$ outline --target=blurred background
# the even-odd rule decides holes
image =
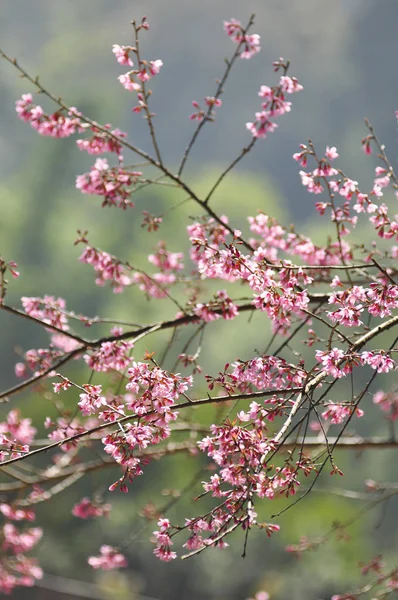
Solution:
[[[245,126],[259,106],[258,90],[261,84],[273,85],[277,80],[270,63],[281,56],[291,60],[290,75],[297,76],[305,91],[292,97],[292,112],[280,119],[278,130],[255,148],[219,189],[213,208],[230,216],[234,226],[258,208],[322,242],[326,234],[323,222],[314,212],[313,199],[300,184],[298,164],[290,158],[309,137],[321,154],[326,145],[338,147],[341,168],[366,191],[372,183],[376,159],[363,156],[361,140],[367,132],[362,119],[368,117],[387,149],[392,164],[396,166],[397,144],[398,75],[396,65],[398,53],[398,3],[394,0],[255,0],[147,1],[107,0],[1,0],[0,46],[33,75],[39,74],[43,85],[95,120],[126,130],[134,144],[151,152],[145,121],[131,112],[133,97],[121,87],[116,78],[127,69],[118,65],[111,51],[112,45],[133,43],[131,20],[147,15],[151,28],[142,37],[142,56],[151,60],[161,58],[165,64],[153,83],[152,105],[160,147],[171,169],[177,166],[193,130],[191,102],[213,94],[225,60],[235,48],[222,29],[223,20],[233,17],[246,23],[251,13],[256,12],[256,24],[252,31],[261,35],[262,52],[249,61],[239,61],[227,84],[216,122],[205,127],[186,168],[186,180],[201,193],[210,188],[217,174],[236,157],[250,138]],[[93,475],[39,509],[38,521],[46,530],[38,552],[46,576],[36,589],[15,591],[13,599],[86,598],[160,600],[183,599],[240,600],[253,596],[257,589],[267,589],[273,600],[320,600],[356,584],[358,577],[357,563],[381,552],[391,561],[397,558],[398,537],[394,527],[394,502],[350,527],[351,543],[328,543],[298,561],[283,550],[287,543],[297,543],[301,535],[316,537],[328,532],[337,513],[342,521],[359,512],[362,501],[318,491],[280,519],[281,533],[270,542],[261,534],[251,536],[247,559],[241,559],[243,537],[235,536],[233,547],[223,552],[207,552],[192,560],[161,565],[153,556],[148,539],[151,529],[138,515],[149,498],[163,490],[165,505],[191,482],[199,466],[193,459],[173,459],[151,466],[124,498],[104,493],[114,475]],[[199,213],[193,205],[171,213],[160,232],[149,236],[141,226],[141,211],[149,207],[153,214],[183,197],[171,188],[150,188],[138,197],[133,210],[101,209],[98,197],[82,196],[75,188],[75,176],[89,170],[94,158],[79,152],[73,139],[59,141],[41,137],[15,116],[14,102],[22,93],[35,90],[4,60],[0,64],[0,255],[19,264],[22,277],[11,286],[10,301],[17,306],[20,297],[48,294],[65,297],[69,309],[93,316],[97,314],[146,323],[175,313],[175,307],[154,301],[147,303],[142,294],[130,290],[120,297],[95,286],[92,270],[76,260],[82,250],[73,246],[77,229],[90,231],[90,243],[142,266],[159,238],[172,239],[169,250],[188,248],[185,230],[188,217]],[[22,349],[44,347],[46,333],[0,312],[0,389],[15,383],[14,366]],[[215,326],[203,365],[214,372],[227,361],[251,352],[258,341],[258,324],[225,332]],[[362,491],[364,478],[396,480],[398,473],[393,452],[338,457],[340,468],[356,475],[344,482],[345,488]],[[91,573],[85,562],[87,554],[95,554],[101,542],[120,546],[128,556],[130,569],[119,574]],[[71,507],[83,496],[99,492],[116,506],[106,522],[83,522],[70,516]],[[41,424],[47,411],[33,394],[14,400],[23,413]],[[170,510],[170,519],[193,515],[190,499],[200,488],[194,486]],[[231,355],[220,354],[216,339],[220,334]],[[35,101],[52,112],[48,99],[36,96]],[[263,322],[264,343],[270,332]]]

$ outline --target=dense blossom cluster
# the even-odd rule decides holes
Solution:
[[[223,279],[230,282],[241,281],[247,283],[254,294],[253,306],[258,309],[266,312],[272,321],[274,328],[280,332],[289,328],[292,314],[300,314],[307,309],[309,299],[306,291],[301,288],[301,283],[311,283],[312,279],[302,270],[290,271],[288,262],[284,268],[276,271],[270,267],[264,246],[260,243],[252,255],[243,254],[240,250],[234,237],[232,243],[227,243],[227,229],[222,226],[215,226],[212,217],[205,225],[198,222],[187,227],[192,247],[190,256],[195,263],[202,279]]]
[[[75,133],[83,131],[82,123],[80,118],[80,114],[75,108],[71,108],[66,116],[63,111],[58,111],[50,115],[45,113],[41,106],[33,105],[33,96],[29,93],[22,95],[21,99],[16,102],[16,110],[19,117],[30,124],[38,133],[44,136],[49,136],[57,138],[62,138],[69,137]]]
[[[194,100],[192,120],[199,122],[176,174],[165,166],[156,139],[147,83],[161,71],[163,60],[145,60],[140,56],[139,32],[150,28],[145,16],[139,24],[133,22],[135,45],[112,45],[116,62],[131,69],[117,78],[126,90],[137,93],[137,105],[132,108],[147,120],[155,157],[131,144],[123,131],[108,124],[101,125],[59,101],[58,111],[48,115],[27,93],[16,103],[17,115],[42,135],[59,138],[85,133],[76,143],[79,149],[97,157],[89,172],[78,176],[75,185],[84,194],[100,195],[104,206],[133,207],[132,196],[143,185],[160,181],[146,178],[135,166],[125,167],[123,152],[131,149],[172,186],[180,187],[204,214],[192,217],[186,229],[190,245],[188,253],[170,251],[169,241],[159,241],[148,257],[152,274],[89,244],[84,232],[76,242],[85,244],[79,260],[95,269],[97,286],[109,285],[118,294],[135,285],[149,297],[179,306],[167,319],[129,328],[113,327],[107,335],[90,340],[73,331],[74,320],[90,326],[101,321],[67,311],[65,299],[49,295],[22,298],[23,312],[6,304],[7,276],[17,277],[16,263],[0,258],[0,307],[42,326],[51,337],[48,347],[27,350],[15,368],[16,376],[28,379],[0,396],[4,399],[32,384],[56,409],[56,417],[46,416],[42,432],[17,410],[12,408],[0,423],[0,461],[6,465],[54,449],[50,466],[42,472],[42,487],[24,479],[21,494],[9,501],[1,497],[0,512],[5,521],[0,530],[0,592],[9,593],[18,585],[29,586],[43,574],[36,561],[25,556],[40,540],[42,529],[22,526],[36,518],[30,504],[50,498],[51,476],[66,487],[71,476],[112,464],[119,477],[107,490],[126,492],[151,460],[179,451],[206,455],[207,474],[200,485],[211,506],[205,513],[174,524],[156,508],[157,529],[153,533],[154,555],[167,563],[177,558],[174,536],[184,532],[187,557],[209,547],[226,548],[228,535],[238,528],[247,533],[256,526],[270,537],[280,529],[278,523],[258,522],[257,502],[296,495],[304,478],[310,478],[312,488],[326,464],[330,463],[331,474],[340,473],[327,439],[329,426],[338,427],[339,438],[366,413],[369,393],[390,422],[398,419],[398,390],[368,391],[376,377],[387,385],[396,366],[397,340],[391,343],[381,336],[398,325],[397,245],[388,246],[388,240],[398,240],[398,215],[390,214],[387,193],[398,189],[398,179],[372,129],[361,142],[367,155],[376,144],[382,164],[376,167],[372,190],[364,194],[357,183],[337,167],[338,150],[331,145],[319,156],[310,142],[292,156],[300,165],[300,180],[309,193],[323,197],[314,204],[319,216],[329,218],[334,232],[322,245],[262,212],[247,217],[249,236],[230,226],[229,216],[216,214],[210,198],[222,179],[256,143],[277,128],[276,119],[292,110],[287,97],[303,89],[282,57],[273,63],[275,72],[282,73],[276,86],[260,86],[261,108],[246,126],[254,138],[219,179],[206,198],[198,197],[182,176],[184,165],[203,125],[213,120],[230,70],[236,58],[250,59],[260,51],[260,37],[235,19],[223,22],[226,34],[237,46],[214,95],[205,96],[203,106]],[[247,312],[258,321],[258,347],[262,348],[267,321],[271,321],[272,337],[267,349],[254,350],[251,357],[240,357],[239,339],[228,351],[228,358],[208,374],[197,364],[213,321],[232,321]],[[111,508],[100,493],[83,498],[70,509],[73,515],[81,519],[106,517]],[[93,569],[109,570],[127,566],[126,557],[114,546],[102,545],[98,555],[87,559]],[[220,423],[194,422],[198,406],[226,404],[228,409]],[[140,340],[165,329],[173,333],[163,352],[151,352],[152,337],[142,358],[137,349]],[[348,234],[363,221],[384,243],[356,244]],[[62,367],[74,357],[92,374],[79,384],[74,370],[66,378]],[[161,217],[144,210],[143,228],[155,233],[167,218],[167,209]],[[396,572],[384,572],[377,559],[366,570],[383,573],[386,591],[397,589]],[[320,544],[304,538],[287,550],[299,554]],[[307,445],[307,429],[318,434],[314,446],[325,445],[326,451],[313,454]],[[351,393],[345,382],[361,368],[368,383],[351,378]],[[165,365],[176,347],[176,364],[168,370]],[[49,391],[43,391],[47,376],[56,379]],[[255,600],[268,600],[268,592],[257,592]],[[334,596],[334,600],[358,597],[348,594]],[[88,456],[100,457],[100,462],[86,462]],[[113,164],[99,155],[110,153]],[[179,284],[177,301],[173,294]]]
[[[65,300],[61,298],[56,299],[52,296],[45,296],[41,298],[22,297],[21,301],[26,314],[55,327],[62,330],[68,330],[68,320],[66,314],[65,315],[66,304]]]
[[[103,196],[103,206],[114,206],[125,209],[128,207],[134,207],[134,203],[130,200],[132,189],[142,176],[142,172],[133,170],[129,171],[120,167],[110,167],[107,160],[102,158],[96,160],[89,173],[78,176],[76,180],[76,187],[84,194]]]
[[[79,139],[76,143],[80,150],[85,151],[89,154],[96,155],[106,153],[114,153],[121,157],[122,157],[122,146],[120,139],[126,138],[127,134],[118,129],[111,130],[111,125],[105,125],[102,131],[94,126],[92,129],[93,135],[91,138]],[[109,129],[110,135],[105,131]]]
[[[72,514],[77,517],[83,519],[106,516],[111,509],[111,505],[107,503],[105,504],[100,503],[97,501],[93,501],[86,497],[83,497],[81,501],[74,506],[72,510]]]
[[[390,414],[387,418],[393,421],[398,420],[398,393],[393,390],[387,393],[383,391],[379,391],[374,394],[373,398],[373,402],[381,408],[385,412]]]
[[[87,245],[79,259],[83,263],[91,265],[97,273],[97,277],[95,281],[97,285],[102,286],[109,282],[111,285],[115,293],[119,293],[123,291],[125,287],[132,283],[132,278],[126,272],[126,267],[117,259],[108,253],[94,248]]]
[[[243,59],[250,59],[261,50],[260,41],[260,36],[257,34],[247,34],[244,29],[240,21],[233,19],[229,21],[224,21],[224,30],[234,43],[235,42],[239,47],[239,56]]]
[[[2,504],[0,509],[6,520],[0,529],[0,542],[3,556],[1,561],[0,570],[0,589],[2,593],[7,594],[11,593],[16,586],[33,586],[36,580],[42,578],[43,572],[36,559],[26,556],[36,545],[42,536],[42,529],[38,527],[24,527],[15,525],[13,521],[19,522],[24,521],[31,521],[35,519],[35,515],[32,510],[25,511],[6,504]]]
[[[108,545],[102,545],[100,549],[100,556],[95,557],[93,556],[88,559],[89,565],[95,569],[111,570],[127,566],[127,561],[123,554],[120,553],[117,549],[112,547]]]
[[[266,138],[268,134],[273,132],[278,126],[272,119],[283,115],[291,110],[291,102],[286,101],[286,96],[300,91],[304,88],[298,82],[296,78],[285,75],[281,76],[279,84],[271,88],[263,84],[257,94],[263,99],[260,111],[255,114],[255,121],[246,123],[246,126],[252,134],[254,138]],[[287,68],[283,58],[274,63],[275,70],[283,69],[286,74]]]

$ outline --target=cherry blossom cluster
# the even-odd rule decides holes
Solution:
[[[69,329],[67,316],[65,312],[66,308],[66,303],[64,299],[60,298],[55,299],[53,296],[47,296],[47,295],[42,298],[32,297],[22,297],[21,301],[26,314],[52,326],[65,331]]]
[[[77,448],[77,442],[73,440],[66,442],[64,441],[76,435],[83,433],[85,430],[85,426],[93,426],[93,427],[97,424],[97,420],[89,422],[86,422],[84,426],[78,418],[71,418],[67,414],[66,416],[58,417],[55,422],[49,417],[46,418],[44,425],[46,429],[51,429],[48,434],[48,439],[53,442],[62,442],[59,447],[61,451],[65,454]]]
[[[379,373],[386,373],[397,368],[394,360],[384,351],[375,352],[371,351],[365,351],[361,353],[345,352],[341,349],[335,347],[329,351],[317,350],[315,354],[316,360],[322,364],[322,371],[336,379],[339,379],[351,373],[353,366],[364,365],[368,365]]]
[[[156,273],[150,276],[143,272],[136,272],[132,274],[132,281],[137,285],[139,289],[145,293],[148,298],[152,298],[163,299],[167,297],[167,287],[176,281],[176,276],[172,273]]]
[[[58,349],[53,348],[32,349],[25,352],[23,356],[25,362],[18,362],[15,366],[15,373],[17,377],[27,377],[29,374],[29,370],[35,376],[39,375],[50,370],[54,363],[59,357],[63,356],[64,352]]]
[[[234,43],[235,42],[239,47],[239,56],[243,59],[249,59],[261,51],[260,40],[260,36],[257,34],[247,34],[240,21],[233,18],[228,21],[224,21],[224,30]]]
[[[83,519],[87,519],[100,517],[108,515],[111,509],[111,505],[108,503],[101,503],[95,500],[94,501],[87,497],[83,497],[79,503],[75,504],[72,510],[72,514],[77,517]]]
[[[234,319],[238,314],[238,307],[229,297],[226,290],[218,290],[214,297],[214,300],[205,304],[201,303],[196,304],[193,309],[194,314],[201,318],[205,322],[209,322],[221,318],[228,320]]]
[[[274,65],[276,71],[282,68],[285,73],[280,79],[279,84],[270,88],[263,84],[257,94],[263,99],[261,106],[261,111],[255,113],[256,121],[246,123],[246,127],[252,134],[253,138],[266,138],[268,134],[273,132],[278,126],[272,119],[276,118],[283,115],[291,110],[291,102],[286,101],[286,96],[300,91],[304,88],[298,83],[297,79],[286,75],[288,66],[281,57]]]
[[[170,422],[175,421],[179,413],[174,409],[176,400],[193,385],[192,377],[183,377],[178,374],[168,373],[155,364],[132,361],[132,358],[120,354],[120,342],[116,340],[114,345],[102,347],[96,356],[89,355],[84,358],[95,370],[106,371],[110,369],[125,370],[128,364],[132,365],[128,370],[127,394],[123,396],[113,396],[108,399],[103,394],[101,385],[83,384],[78,405],[83,417],[95,416],[98,420],[111,424],[122,417],[127,417],[129,413],[137,416],[139,420],[127,423],[118,430],[102,438],[105,453],[111,456],[115,462],[123,467],[123,476],[109,487],[110,491],[119,488],[123,491],[127,491],[127,482],[142,474],[142,465],[146,461],[136,455],[136,450],[144,451],[149,445],[159,444],[171,435]],[[64,439],[83,430],[78,423],[73,421],[67,424],[64,420],[59,420],[57,429],[50,432],[49,439]],[[62,382],[54,384],[54,391],[58,393],[67,390],[72,384],[64,378]],[[101,352],[107,355],[107,365],[96,365]],[[47,423],[48,428],[53,423]],[[129,350],[133,347],[130,342]],[[147,360],[153,360],[150,356]]]
[[[326,420],[331,422],[331,424],[340,424],[344,422],[344,420],[354,414],[358,417],[362,417],[365,412],[354,405],[341,404],[332,402],[328,402],[326,406],[326,410],[322,413],[322,417]]]
[[[14,505],[3,503],[0,506],[0,510],[6,520],[0,529],[0,543],[2,551],[2,558],[0,562],[0,590],[5,594],[10,594],[17,586],[30,587],[34,585],[36,580],[43,578],[43,573],[36,559],[26,556],[37,544],[42,536],[42,529],[38,527],[17,527],[13,522],[32,521],[35,519],[35,513],[30,509],[27,510]]]
[[[122,46],[115,44],[112,50],[119,64],[132,67],[135,65],[130,55],[135,55],[138,61],[138,65],[136,69],[132,69],[117,78],[126,91],[138,92],[138,105],[132,109],[135,112],[140,112],[143,108],[147,108],[146,101],[142,84],[147,82],[153,77],[159,73],[164,61],[157,59],[153,61],[142,60],[139,55],[137,47],[131,46]],[[145,17],[137,28],[135,24],[136,37],[141,29],[149,29],[149,25]]]
[[[176,272],[181,271],[184,267],[183,260],[185,255],[181,252],[169,252],[164,241],[160,241],[157,246],[156,252],[154,254],[150,254],[148,257],[149,262],[156,266],[160,271],[164,273],[171,272]]]
[[[300,388],[307,377],[307,373],[302,365],[295,366],[289,363],[285,360],[277,357],[264,355],[245,361],[240,360],[230,365],[226,364],[223,372],[216,377],[206,376],[210,390],[214,389],[215,383],[221,386],[229,393],[233,393],[237,392],[244,393],[254,390],[271,390],[296,388]],[[265,402],[279,402],[276,398],[266,398]]]
[[[94,126],[90,129],[93,133],[92,137],[77,140],[76,143],[80,150],[85,151],[89,154],[96,155],[106,153],[115,153],[122,160],[122,146],[119,140],[127,137],[126,133],[118,129],[111,130],[111,126],[107,124],[101,130]],[[103,130],[110,130],[110,135]]]
[[[293,314],[301,315],[308,307],[309,299],[307,292],[301,288],[301,283],[311,283],[312,279],[301,268],[293,272],[288,265],[277,273],[270,267],[260,245],[252,256],[243,254],[234,242],[227,244],[226,239],[228,231],[222,226],[213,227],[212,218],[206,225],[198,222],[187,227],[192,247],[190,255],[192,259],[197,265],[201,278],[222,279],[232,282],[239,280],[246,281],[254,293],[253,305],[259,310],[267,312],[273,323],[274,330],[287,331],[291,324],[291,319]],[[200,304],[199,308],[206,316],[210,320],[209,310]],[[235,316],[236,312],[234,308],[230,316]]]
[[[171,524],[169,520],[165,518],[160,518],[157,524],[159,528],[159,530],[154,531],[153,534],[156,546],[154,553],[159,559],[165,562],[169,562],[177,558],[176,552],[172,551],[171,547],[173,544],[169,533],[172,528]]]
[[[78,176],[75,185],[83,193],[102,197],[102,206],[133,207],[132,196],[150,181],[135,166],[125,167],[123,152],[130,149],[159,171],[161,182],[180,187],[204,214],[193,218],[187,228],[193,270],[185,277],[184,253],[170,251],[167,243],[161,240],[148,258],[153,275],[89,244],[80,230],[77,242],[86,244],[79,261],[93,266],[98,286],[110,285],[117,294],[135,283],[148,297],[173,300],[180,312],[155,324],[134,325],[132,330],[114,327],[108,335],[94,340],[71,332],[73,318],[89,325],[99,321],[67,312],[65,299],[50,296],[21,298],[24,313],[5,303],[8,273],[17,278],[16,263],[0,260],[0,308],[40,324],[52,334],[48,348],[30,349],[15,367],[16,374],[44,386],[46,376],[57,378],[46,398],[55,399],[56,417],[45,417],[44,428],[48,439],[39,452],[58,446],[45,476],[54,471],[66,486],[72,468],[85,469],[85,456],[91,452],[102,455],[99,467],[113,465],[119,472],[107,491],[128,492],[129,484],[143,474],[150,459],[163,457],[177,448],[194,455],[204,453],[209,467],[202,493],[214,508],[174,525],[155,507],[147,512],[159,519],[152,538],[155,556],[168,563],[177,557],[174,536],[186,532],[184,547],[188,557],[208,547],[226,548],[228,535],[239,528],[246,533],[258,526],[269,538],[280,529],[278,524],[258,522],[257,502],[296,495],[305,477],[311,477],[311,486],[329,461],[332,473],[342,474],[329,450],[316,456],[306,452],[307,431],[327,433],[330,425],[339,426],[339,437],[365,413],[369,394],[354,391],[336,400],[329,394],[336,382],[362,367],[374,377],[396,371],[396,342],[388,347],[381,335],[396,326],[398,303],[397,269],[398,245],[387,248],[386,240],[398,240],[398,217],[382,199],[393,189],[398,198],[398,179],[372,129],[361,142],[367,155],[376,144],[382,165],[377,166],[371,192],[361,193],[358,183],[334,165],[339,156],[336,147],[328,145],[321,156],[310,141],[292,156],[300,165],[301,184],[319,199],[314,205],[319,215],[330,219],[335,234],[321,244],[262,212],[248,217],[249,237],[230,225],[227,215],[218,215],[212,205],[212,194],[229,170],[262,138],[277,129],[277,119],[292,109],[288,97],[303,89],[295,77],[288,76],[289,63],[281,58],[272,65],[281,74],[277,85],[260,87],[261,108],[246,126],[254,138],[221,177],[205,199],[198,195],[182,177],[185,162],[203,126],[213,120],[231,67],[237,58],[248,59],[260,52],[260,35],[250,33],[235,18],[224,23],[225,32],[237,46],[214,95],[205,97],[204,103],[192,102],[195,111],[189,118],[199,122],[177,172],[166,167],[157,143],[146,83],[161,71],[163,60],[142,60],[138,32],[150,28],[145,16],[139,24],[133,22],[135,45],[114,45],[112,51],[118,63],[131,69],[117,78],[126,90],[138,93],[133,111],[145,115],[155,156],[129,142],[125,132],[108,124],[100,125],[59,100],[57,113],[46,114],[27,93],[15,104],[18,116],[43,135],[61,138],[84,132],[87,137],[76,140],[79,149],[97,157],[89,172]],[[29,503],[51,496],[46,488],[34,485],[24,501],[0,502],[0,512],[6,521],[0,530],[0,592],[9,593],[17,585],[32,585],[42,572],[37,563],[24,555],[40,541],[40,528],[21,528],[19,522],[35,520]],[[269,347],[240,358],[240,348],[219,373],[203,373],[198,363],[205,333],[214,320],[234,320],[243,312],[257,313],[256,318],[271,322],[272,334]],[[35,458],[30,446],[40,444],[31,420],[12,409],[0,424],[0,462]],[[180,413],[195,406],[229,402],[228,416],[219,422],[199,427],[189,415],[182,424]],[[137,352],[137,340],[161,330],[171,330],[172,336],[159,363],[148,349],[141,361],[131,355]],[[106,517],[112,507],[94,492],[93,498],[84,497],[72,507],[72,515],[82,519]],[[110,570],[128,565],[120,549],[105,545],[87,561],[95,569]],[[394,388],[373,393],[373,401],[391,422],[398,420],[398,394]],[[92,372],[86,383],[78,383],[58,372],[73,357]],[[364,220],[384,243],[358,244],[349,237],[351,230]],[[397,573],[384,571],[377,558],[363,570],[378,572],[387,591],[397,589]],[[174,344],[181,369],[192,370],[191,376],[163,368]],[[143,227],[155,232],[168,215],[155,216],[145,209]],[[299,554],[324,542],[323,538],[312,542],[305,537],[287,550]],[[182,307],[172,294],[181,283],[188,299]],[[194,333],[179,347],[181,327],[194,327]],[[31,384],[29,380],[11,388],[11,395]],[[269,594],[259,591],[255,600],[266,600]],[[114,166],[100,155],[110,152]],[[182,435],[175,444],[172,436],[177,429]],[[354,593],[333,598],[357,598]],[[317,395],[323,385],[328,391]],[[289,450],[282,455],[287,440]]]
[[[383,317],[392,315],[393,310],[398,308],[398,286],[389,284],[370,283],[369,289],[355,285],[342,291],[332,293],[329,298],[329,304],[334,304],[338,306],[336,310],[328,312],[328,316],[333,323],[339,323],[347,327],[356,327],[363,324],[359,317],[366,307],[372,317]],[[342,284],[337,276],[334,280],[334,287]]]
[[[36,375],[49,370],[55,361],[65,353],[76,349],[80,345],[76,340],[61,333],[54,333],[51,337],[52,344],[49,348],[33,349],[26,351],[23,356],[25,362],[18,362],[15,366],[15,372],[18,377],[26,377],[31,370]],[[56,299],[52,296],[44,296],[43,298],[33,297],[22,297],[21,301],[26,314],[42,323],[63,331],[69,331],[68,316],[65,299],[61,298]]]
[[[380,407],[380,409],[388,414],[387,418],[393,421],[398,420],[398,393],[395,391],[385,392],[381,390],[374,394],[373,399],[374,404]]]
[[[127,561],[124,555],[120,553],[117,549],[108,545],[102,545],[100,548],[100,555],[95,557],[96,556],[89,557],[88,563],[92,568],[96,569],[100,569],[105,571],[110,570],[121,568],[127,566]]]
[[[96,195],[104,197],[102,206],[114,206],[124,209],[135,206],[131,199],[131,194],[135,186],[142,176],[142,172],[134,170],[130,171],[120,167],[110,167],[106,159],[99,158],[91,168],[90,172],[78,176],[76,180],[76,188],[80,190],[83,194]]]
[[[50,115],[45,113],[41,106],[34,105],[32,94],[28,93],[22,95],[21,99],[16,102],[16,111],[19,117],[24,121],[29,123],[40,135],[61,138],[69,137],[75,133],[84,131],[80,117],[79,111],[74,107],[69,110],[67,115],[62,111],[58,111]]]
[[[126,273],[127,269],[120,261],[108,253],[88,245],[84,250],[79,259],[83,263],[91,265],[97,273],[95,283],[100,286],[104,286],[108,282],[110,283],[113,289],[114,293],[119,293],[123,292],[125,287],[131,285],[132,281],[132,277]]]
[[[284,254],[299,258],[309,265],[326,267],[341,264],[342,257],[346,260],[352,260],[352,251],[346,240],[337,241],[331,240],[327,245],[317,245],[308,237],[295,233],[294,228],[286,228],[280,225],[277,220],[259,211],[255,217],[248,217],[251,231],[262,238],[260,243],[256,238],[249,239],[251,246],[257,249],[254,255],[257,261],[266,260],[272,263],[282,259]],[[308,269],[308,273],[314,278],[324,277],[328,270],[323,271]]]
[[[293,155],[294,159],[300,162],[305,167],[309,156],[314,156],[318,166],[311,172],[300,171],[302,183],[310,193],[320,194],[327,189],[331,200],[327,202],[318,202],[314,205],[322,216],[328,208],[331,212],[331,220],[338,224],[340,236],[346,235],[351,231],[347,228],[346,223],[355,228],[359,217],[352,214],[352,210],[356,213],[368,213],[369,221],[375,229],[379,237],[386,239],[397,238],[398,230],[398,215],[390,216],[388,212],[388,206],[384,203],[380,203],[380,199],[384,196],[383,188],[388,188],[393,182],[393,174],[390,168],[379,166],[375,169],[376,176],[372,190],[369,194],[362,193],[358,187],[358,182],[347,177],[341,170],[331,166],[331,162],[339,156],[335,148],[326,148],[325,156],[321,160],[317,158],[313,147],[300,144],[301,151]],[[342,206],[337,206],[334,199],[336,195],[342,196],[344,200]]]
[[[126,386],[126,390],[132,393],[133,397],[129,401],[128,408],[138,415],[143,416],[148,415],[147,419],[150,421],[155,421],[157,425],[168,428],[168,424],[176,419],[178,413],[172,409],[180,395],[185,394],[189,388],[193,386],[193,376],[183,377],[179,374],[168,373],[156,365],[151,366],[146,362],[136,362],[134,361],[128,371],[129,380]],[[136,394],[140,394],[138,398]]]
[[[185,255],[180,252],[174,253],[167,250],[165,242],[161,241],[157,244],[156,253],[148,255],[148,261],[158,268],[159,272],[149,275],[142,271],[133,273],[132,276],[132,281],[149,297],[161,299],[167,297],[167,289],[177,281],[177,275],[184,267],[183,260]]]
[[[136,78],[142,82],[146,82],[159,73],[161,68],[163,64],[162,60],[158,59],[154,61],[141,61],[141,66],[140,70],[132,70],[118,77],[119,81],[124,88],[128,91],[132,91],[141,92],[142,87],[140,82],[135,79]]]
[[[103,342],[99,348],[84,355],[84,360],[91,369],[101,372],[116,371],[123,372],[129,365],[131,361],[131,352],[134,346],[134,343],[128,340],[114,340],[116,341]],[[120,334],[122,333],[120,329],[117,329],[116,332]],[[111,332],[115,335],[115,328]]]
[[[10,411],[7,415],[5,421],[0,422],[0,460],[3,461],[11,458],[17,458],[22,456],[29,452],[30,446],[36,434],[36,428],[31,425],[31,419],[27,418],[22,418],[19,411],[15,409]]]
[[[277,444],[268,433],[269,421],[273,420],[268,410],[253,401],[248,412],[240,411],[236,422],[226,423],[220,426],[211,425],[211,436],[207,436],[198,443],[199,449],[208,454],[218,467],[218,472],[211,476],[210,480],[202,483],[205,492],[222,501],[216,508],[204,517],[188,520],[186,525],[190,533],[189,539],[183,546],[190,551],[196,551],[208,546],[223,548],[227,546],[224,538],[228,531],[240,527],[245,530],[256,525],[266,530],[268,537],[279,530],[278,524],[257,523],[257,514],[253,507],[254,496],[271,499],[277,495],[294,496],[299,485],[298,473],[301,471],[306,475],[316,468],[308,460],[298,461],[294,464],[286,464],[282,467],[270,467],[264,460],[267,454],[275,452]]]
[[[192,106],[196,109],[195,112],[190,115],[190,119],[195,121],[201,122],[205,119],[208,120],[213,121],[215,117],[215,112],[212,110],[209,111],[209,108],[217,107],[221,107],[222,103],[221,99],[209,96],[204,98],[205,105],[207,106],[207,109],[203,109],[197,101],[192,101]]]

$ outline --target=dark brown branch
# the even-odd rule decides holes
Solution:
[[[210,397],[189,401],[172,406],[170,410],[178,410],[211,404],[216,404],[238,400],[249,400],[258,398],[271,397],[275,395],[281,395],[292,394],[300,392],[302,388],[289,388],[285,389],[277,389],[243,394],[239,394],[220,396],[214,398]],[[91,429],[71,436],[62,440],[47,445],[47,446],[33,450],[22,456],[7,460],[0,463],[0,467],[19,462],[28,458],[61,446],[67,443],[82,439],[93,434],[130,421],[137,418],[137,414],[131,414],[118,419],[112,423],[104,423]],[[150,410],[145,416],[149,416],[156,413]]]

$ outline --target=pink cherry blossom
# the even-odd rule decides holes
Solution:
[[[103,206],[116,206],[120,208],[134,207],[134,203],[130,199],[132,188],[142,175],[141,171],[129,171],[119,167],[111,168],[106,159],[97,159],[90,172],[77,177],[76,182],[76,187],[84,194],[100,195],[104,197]]]
[[[122,65],[125,65],[133,67],[133,62],[129,55],[133,48],[130,46],[121,46],[117,44],[113,44],[112,51],[116,58],[118,63]]]
[[[393,421],[398,420],[398,393],[395,391],[387,392],[379,391],[374,394],[373,399],[374,404],[379,405],[380,409],[389,414],[387,418]]]
[[[33,105],[32,94],[23,94],[20,100],[16,101],[16,111],[19,117],[26,122],[29,122],[31,125],[40,135],[61,138],[68,137],[77,132],[82,132],[84,129],[80,117],[80,113],[72,106],[67,115],[61,110],[50,115],[46,114],[40,106]]]
[[[111,570],[126,567],[127,565],[127,561],[124,555],[120,553],[117,549],[111,546],[107,545],[102,545],[100,548],[100,556],[93,556],[89,557],[88,564],[95,569],[107,570]]]
[[[79,503],[75,504],[72,510],[72,514],[78,518],[87,519],[96,517],[107,516],[111,508],[111,504],[102,504],[95,501],[95,503],[87,497],[83,497]]]

